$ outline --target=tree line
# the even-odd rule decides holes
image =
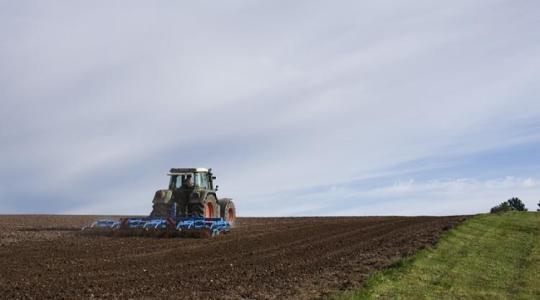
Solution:
[[[528,210],[522,200],[516,197],[514,197],[502,203],[492,208],[491,207],[490,213],[497,213],[511,211],[528,211]],[[539,200],[537,212],[540,212],[540,202]]]

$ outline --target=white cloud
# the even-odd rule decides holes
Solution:
[[[46,196],[60,190],[79,212],[118,210],[146,213],[150,206],[149,194],[164,184],[163,173],[171,166],[201,164],[216,168],[224,194],[236,197],[247,213],[262,214],[279,208],[260,201],[267,194],[322,185],[339,184],[351,179],[374,176],[402,163],[434,156],[445,157],[540,141],[526,126],[540,117],[540,103],[535,97],[540,91],[535,83],[540,71],[540,44],[533,34],[538,14],[533,4],[484,1],[456,1],[444,6],[423,1],[408,3],[397,1],[374,4],[346,1],[338,3],[321,2],[231,3],[159,3],[133,2],[129,6],[107,3],[72,2],[68,5],[6,3],[0,13],[0,34],[5,37],[0,48],[0,166],[0,180],[9,181],[9,191],[27,186],[21,170],[35,170],[33,189]],[[290,212],[315,211],[329,204],[327,200],[321,200]],[[95,203],[110,203],[104,208],[73,198],[81,188]],[[398,195],[418,187],[416,182],[406,182],[391,188]],[[138,193],[130,192],[133,172],[142,177]],[[115,182],[103,182],[103,178],[117,177]],[[453,183],[461,187],[468,188],[467,183]],[[280,199],[266,199],[271,203],[279,203]]]
[[[492,207],[512,197],[520,197],[530,209],[534,209],[540,197],[540,184],[537,179],[529,178],[504,177],[494,179],[482,180],[466,178],[445,180],[437,180],[419,181],[411,180],[403,182],[397,182],[392,185],[373,189],[361,190],[345,189],[338,193],[330,193],[318,196],[336,199],[347,199],[343,202],[350,207],[346,209],[330,211],[329,214],[344,215],[436,215],[470,214],[487,212]]]

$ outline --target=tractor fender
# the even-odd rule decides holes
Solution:
[[[208,192],[206,196],[207,197],[211,195],[213,195],[217,201],[217,198],[218,200],[216,193],[212,192]]]
[[[189,202],[190,204],[201,203],[209,196],[212,195],[217,198],[216,194],[212,192],[203,190],[198,190],[200,191],[195,191],[191,194],[189,198]]]
[[[153,203],[158,204],[169,204],[172,198],[172,191],[170,190],[159,190],[157,191],[156,192],[153,201]]]

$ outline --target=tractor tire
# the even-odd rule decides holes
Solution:
[[[225,199],[220,199],[217,201],[219,205],[220,209],[220,217],[222,218],[226,221],[228,221],[231,226],[235,224],[236,218],[236,212],[234,203],[232,199],[224,198]]]
[[[176,214],[177,217],[184,217],[188,216],[188,211],[187,213],[188,207],[187,201],[186,201],[183,199],[181,199],[177,205],[177,209]]]
[[[204,205],[201,203],[192,203],[188,205],[188,215],[190,216],[199,217],[203,217],[204,215]]]
[[[206,197],[205,202],[205,217],[210,218],[218,218],[220,213],[219,206],[217,202],[217,198],[213,195],[211,194]]]
[[[152,217],[165,217],[169,216],[169,214],[170,204],[160,203],[156,203],[153,205],[153,209],[150,215]]]
[[[202,203],[196,203],[190,204],[190,209],[191,215],[193,215],[197,217],[214,218],[218,217],[219,211],[219,207],[217,203],[217,200],[214,195],[208,195],[205,200],[202,201]]]

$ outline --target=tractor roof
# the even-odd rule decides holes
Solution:
[[[195,172],[202,173],[207,173],[211,171],[211,169],[205,168],[171,168],[169,174],[167,175],[179,175],[189,173],[197,173]]]

